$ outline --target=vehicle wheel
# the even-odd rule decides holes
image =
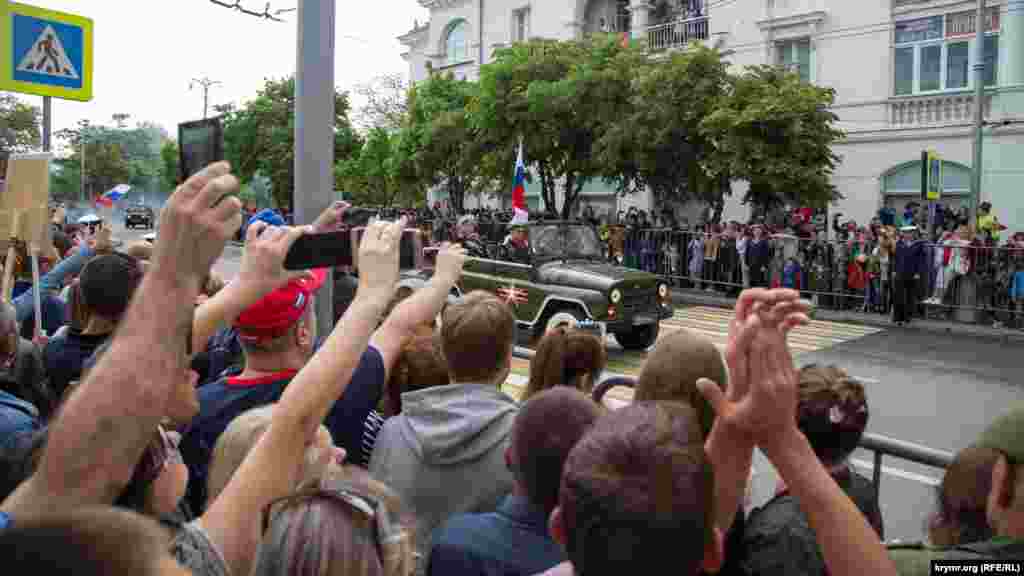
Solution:
[[[615,332],[616,341],[626,350],[645,350],[656,342],[661,324],[656,323],[633,327],[629,332]]]
[[[544,335],[548,331],[563,325],[574,327],[580,322],[586,320],[586,316],[580,308],[575,306],[564,306],[566,307],[556,308],[544,315],[535,327],[534,337],[538,342]]]

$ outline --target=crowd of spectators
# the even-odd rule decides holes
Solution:
[[[411,294],[397,294],[400,236],[408,221],[371,220],[358,247],[359,275],[355,297],[333,329],[321,335],[312,309],[327,271],[285,271],[288,248],[302,235],[336,228],[348,206],[335,203],[310,226],[248,222],[239,275],[224,284],[210,270],[243,223],[237,181],[223,162],[192,176],[166,201],[155,245],[114,252],[102,233],[82,236],[35,288],[64,305],[63,333],[33,340],[20,338],[27,292],[2,307],[4,369],[0,383],[0,558],[17,574],[361,576],[612,575],[673,571],[685,574],[924,574],[930,558],[1020,558],[1024,535],[1024,407],[1015,407],[995,421],[946,473],[928,545],[885,548],[882,519],[869,482],[847,464],[869,420],[864,386],[835,366],[796,366],[787,341],[790,330],[807,322],[808,305],[796,290],[753,288],[739,294],[724,355],[700,336],[681,329],[658,341],[636,381],[612,382],[635,389],[635,401],[624,407],[594,400],[608,357],[599,338],[561,325],[541,337],[523,402],[502,391],[511,367],[516,328],[513,313],[496,295],[477,291],[448,302],[468,254],[457,244],[443,244],[428,284]],[[774,498],[747,514],[745,507],[755,447],[764,453],[782,478]]]

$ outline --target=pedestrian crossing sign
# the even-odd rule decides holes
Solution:
[[[88,18],[17,3],[0,0],[0,38],[6,39],[0,43],[0,90],[82,101],[92,100],[92,66],[93,22]]]

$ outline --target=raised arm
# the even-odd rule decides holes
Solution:
[[[752,463],[754,439],[744,428],[740,416],[744,415],[739,403],[748,397],[751,384],[749,369],[749,348],[756,331],[743,328],[751,316],[759,315],[764,323],[769,323],[785,335],[795,326],[806,321],[807,304],[799,300],[799,293],[791,290],[750,289],[741,293],[735,308],[735,315],[730,324],[730,333],[725,355],[729,373],[729,382],[724,395],[718,384],[705,380],[698,382],[698,387],[714,408],[718,416],[706,441],[705,450],[715,472],[715,524],[725,533],[729,528],[742,504]]]
[[[753,314],[747,320],[741,330],[752,332],[742,338],[750,344],[745,358],[750,389],[746,397],[736,404],[718,403],[715,407],[731,414],[730,419],[754,438],[778,471],[792,494],[796,497],[815,534],[829,573],[835,576],[856,576],[862,574],[896,575],[895,567],[873,528],[821,464],[804,435],[799,431],[796,420],[798,375],[785,340],[784,329],[774,325],[771,319],[763,321],[761,315]]]
[[[451,290],[460,278],[465,259],[465,251],[460,246],[445,243],[438,253],[433,277],[421,288],[397,305],[380,328],[373,335],[371,343],[380,351],[385,369],[385,382],[400,353],[403,343],[416,327],[426,323],[432,323],[443,307]]]
[[[185,374],[185,343],[191,321],[192,307],[200,282],[240,224],[240,203],[231,195],[239,186],[226,163],[216,163],[191,178],[169,198],[161,216],[161,232],[151,266],[115,334],[110,347],[68,401],[53,425],[38,471],[6,500],[0,508],[14,517],[44,510],[65,510],[85,505],[112,502],[128,482],[134,468],[165,412],[170,396]]]
[[[243,311],[257,302],[267,294],[284,285],[289,281],[306,272],[290,272],[283,269],[282,264],[284,256],[279,254],[282,239],[312,231],[308,228],[296,228],[285,237],[260,235],[268,227],[265,222],[257,221],[250,225],[246,232],[246,242],[238,275],[220,291],[196,308],[192,330],[192,350],[197,351],[205,350],[210,339],[221,326],[230,325]],[[290,247],[292,242],[288,242],[286,246]]]
[[[401,223],[388,224],[372,223],[364,235],[359,251],[360,285],[355,299],[323,345],[286,388],[274,411],[271,425],[242,463],[223,492],[211,505],[200,521],[223,556],[233,574],[248,574],[252,558],[262,536],[259,532],[261,512],[268,503],[293,491],[300,477],[305,449],[314,441],[317,430],[332,406],[344,392],[374,329],[389,302],[398,274]]]

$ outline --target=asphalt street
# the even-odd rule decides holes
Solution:
[[[915,331],[913,327],[882,330],[862,330],[851,324],[819,323],[801,336],[803,344],[795,347],[799,366],[810,363],[836,364],[865,382],[870,409],[869,432],[952,452],[968,446],[984,427],[1011,403],[1024,399],[1022,344],[971,337]],[[934,506],[934,488],[942,471],[887,457],[882,464],[881,501],[886,527],[886,539],[920,539]],[[727,314],[699,307],[678,310],[676,317],[663,323],[663,327],[689,328],[719,340],[727,330]],[[752,504],[761,504],[774,492],[775,473],[760,453],[755,460]],[[214,269],[226,279],[232,278],[240,268],[241,248],[229,245]],[[643,361],[642,353],[632,358],[609,338],[611,365],[631,373]],[[860,450],[854,457],[854,465],[870,478],[872,454]],[[146,233],[116,229],[115,235],[128,242]]]

